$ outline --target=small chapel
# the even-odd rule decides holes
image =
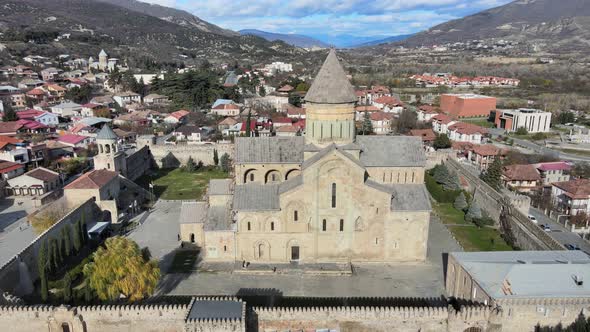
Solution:
[[[180,231],[182,240],[194,243],[201,248],[202,259],[206,261],[244,261],[260,263],[420,262],[426,259],[431,206],[424,182],[426,159],[420,138],[405,136],[356,136],[355,109],[356,95],[337,57],[335,50],[331,50],[311,86],[305,98],[307,123],[304,137],[245,137],[235,138],[234,179],[211,180],[204,201],[184,203],[181,210]]]

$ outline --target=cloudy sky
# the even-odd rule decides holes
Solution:
[[[343,36],[370,37],[408,34],[417,32],[443,22],[507,3],[512,0],[281,0],[140,0],[186,10],[207,21],[232,30],[257,29],[271,32],[304,34],[315,37],[329,43]]]

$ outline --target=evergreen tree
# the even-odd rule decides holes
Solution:
[[[453,206],[458,210],[459,210],[463,211],[469,207],[469,206],[464,193],[462,191],[459,196],[455,199]]]
[[[214,165],[217,166],[219,165],[219,158],[218,153],[216,149],[214,149],[213,154]]]
[[[39,277],[41,282],[41,297],[44,302],[48,300],[48,291],[47,274],[49,255],[48,257],[47,241],[42,241],[39,251],[37,264],[38,268]]]
[[[436,165],[434,169],[433,170],[433,177],[436,182],[440,184],[442,184],[448,181],[449,173],[448,168],[444,165]]]
[[[220,160],[221,168],[223,172],[229,173],[231,168],[231,161],[228,154],[226,153],[224,153],[221,158]]]
[[[266,95],[266,91],[263,85],[259,88],[258,92],[261,97],[264,97]]]
[[[453,172],[449,172],[447,177],[444,180],[443,184],[443,188],[446,190],[458,190],[459,188],[459,180],[457,174]]]
[[[60,232],[60,236],[58,240],[59,247],[60,263],[64,261],[66,257],[65,252],[65,228],[62,228]]]
[[[84,299],[85,303],[89,303],[92,299],[92,290],[88,282],[86,282],[86,284],[84,288]]]
[[[449,148],[452,146],[451,142],[449,138],[446,134],[439,134],[441,135],[437,135],[437,136],[433,143],[433,147],[438,150],[439,149],[444,149]]]
[[[196,168],[196,165],[192,157],[193,156],[189,156],[189,160],[188,158],[185,168],[187,172],[194,172]]]
[[[502,172],[502,162],[498,154],[494,159],[494,160],[489,166],[487,170],[481,174],[480,178],[494,189],[499,190],[502,184],[501,180]]]
[[[480,208],[477,203],[473,201],[470,206],[465,217],[468,222],[473,222],[478,219],[482,219],[482,212]]]
[[[55,273],[58,269],[58,268],[61,263],[59,260],[58,249],[59,251],[58,247],[57,242],[55,238],[51,238],[50,242],[51,244],[51,255],[53,271]]]
[[[365,111],[362,125],[362,129],[363,135],[370,134],[373,132],[372,121],[371,123],[370,113]]]
[[[81,234],[82,241],[83,245],[86,245],[88,242],[87,223],[86,223],[84,215],[82,215],[81,218],[80,230]]]
[[[4,122],[13,121],[17,121],[18,119],[18,117],[15,111],[10,107],[5,104],[4,108],[5,106],[4,112],[2,117],[2,121]]]
[[[70,225],[66,225],[66,227],[64,227],[65,232],[64,233],[64,242],[66,258],[70,256],[72,252],[71,251],[72,247],[71,234],[72,229]]]
[[[69,272],[67,272],[64,277],[63,282],[64,283],[63,290],[63,301],[67,303],[71,301],[72,297],[72,280]]]
[[[250,137],[251,135],[250,131],[251,123],[251,111],[249,111],[247,116],[246,127],[246,137]]]
[[[78,221],[74,224],[73,233],[73,245],[75,253],[78,253],[82,247],[82,242],[80,230],[80,221]]]

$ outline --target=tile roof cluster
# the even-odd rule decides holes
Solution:
[[[552,183],[552,185],[559,188],[563,190],[567,196],[573,199],[586,199],[590,198],[590,179],[578,179],[562,182]]]
[[[469,135],[478,134],[476,133],[482,134],[482,135],[487,133],[488,131],[484,128],[483,127],[468,123],[461,122],[457,122],[453,124],[447,128],[451,131],[455,131],[461,134]]]
[[[474,145],[472,149],[473,152],[479,155],[484,156],[494,156],[498,155],[501,151],[501,149],[500,149],[495,146],[491,144],[485,144],[483,145]]]
[[[183,118],[189,114],[190,114],[190,112],[185,110],[178,110],[180,111],[176,111],[169,114],[169,116],[173,117],[179,120]]]
[[[571,165],[566,162],[562,161],[558,161],[560,162],[550,162],[540,163],[536,164],[537,169],[538,169],[542,171],[568,171],[572,169]]]
[[[4,174],[25,167],[25,165],[8,161],[2,160],[0,160],[0,174]]]
[[[421,105],[418,109],[427,114],[436,114],[440,112],[439,108],[435,106],[431,105]]]
[[[541,178],[539,173],[534,165],[526,164],[524,165],[509,165],[503,167],[503,174],[506,179],[510,181],[539,181]]]
[[[392,113],[380,112],[374,112],[370,113],[370,119],[373,121],[386,121],[391,120],[395,117],[394,116]]]
[[[73,134],[65,134],[67,135],[60,136],[57,140],[62,143],[75,145],[80,143],[87,139],[89,137]]]
[[[99,189],[109,183],[110,181],[118,176],[118,173],[104,169],[99,170],[95,170],[86,173],[81,176],[63,188],[66,189]]]
[[[447,124],[453,121],[454,121],[451,117],[445,114],[437,114],[436,116],[432,117],[431,121],[443,124]]]
[[[394,97],[390,96],[381,96],[381,97],[374,99],[373,102],[376,103],[385,105],[402,106],[403,106],[403,103],[401,101]]]

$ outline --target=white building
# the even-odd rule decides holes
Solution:
[[[51,107],[51,112],[60,116],[64,117],[75,116],[80,115],[82,108],[83,107],[79,104],[71,102],[65,102],[58,105]]]
[[[459,122],[455,122],[448,126],[447,134],[450,140],[458,142],[466,142],[474,144],[479,144],[483,143],[484,135],[487,134],[487,130],[485,128],[475,125],[467,123]]]
[[[552,113],[536,109],[531,109],[521,108],[516,110],[497,110],[495,123],[497,128],[504,129],[509,132],[517,131],[520,128],[525,128],[529,133],[550,132],[551,118]]]
[[[127,91],[129,92],[118,93],[113,96],[113,100],[121,107],[125,107],[125,105],[133,103],[141,103],[141,95],[138,94],[133,92]]]
[[[265,71],[269,72],[274,74],[276,72],[291,72],[293,71],[292,64],[280,62],[273,62],[273,63],[265,65]]]
[[[572,216],[582,213],[590,214],[590,179],[578,179],[562,182],[552,183],[552,193],[551,193],[554,204],[558,211],[559,211]]]
[[[572,129],[570,129],[570,133],[567,136],[568,140],[573,143],[590,143],[590,129],[587,128],[582,126],[574,125]]]

